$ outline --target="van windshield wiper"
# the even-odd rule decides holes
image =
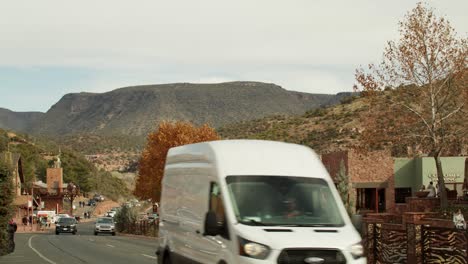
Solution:
[[[286,227],[328,227],[333,226],[335,225],[319,224],[274,224],[275,226]]]
[[[272,224],[267,224],[253,219],[249,219],[246,221],[242,221],[242,223],[250,225],[263,226],[269,226]]]

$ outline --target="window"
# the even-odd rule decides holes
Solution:
[[[412,196],[411,192],[411,188],[395,188],[395,203],[406,203],[406,197],[410,197]]]
[[[221,191],[219,186],[217,183],[213,182],[212,184],[211,182],[210,192],[209,211],[214,212],[216,215],[217,222],[219,227],[224,230],[220,233],[222,237],[229,238],[227,230],[225,212]]]

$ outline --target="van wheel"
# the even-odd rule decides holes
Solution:
[[[169,252],[168,251],[165,255],[163,262],[163,264],[172,264],[172,262],[170,258]]]
[[[59,235],[59,232],[55,232],[56,235]]]

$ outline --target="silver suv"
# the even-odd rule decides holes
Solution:
[[[115,235],[115,223],[112,217],[100,217],[102,218],[98,218],[95,224],[95,226],[94,235],[98,235],[100,233],[108,233],[113,235],[114,237]]]

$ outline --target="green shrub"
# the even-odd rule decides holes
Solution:
[[[128,232],[129,226],[133,224],[137,221],[137,213],[135,209],[133,208],[128,207],[127,205],[123,205],[119,211],[118,211],[114,217],[114,218],[116,222],[116,228],[118,232]]]
[[[350,187],[349,178],[346,172],[346,168],[343,160],[341,160],[339,170],[336,176],[337,184],[337,189],[348,213],[351,216],[354,212],[353,213],[354,207],[354,200],[353,200],[351,195],[350,194]]]

